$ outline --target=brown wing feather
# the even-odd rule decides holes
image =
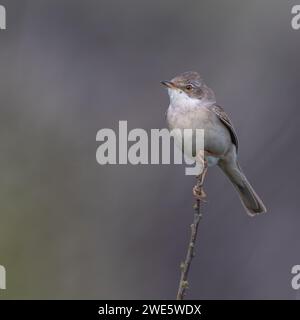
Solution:
[[[228,129],[230,133],[232,141],[235,145],[236,146],[236,150],[238,150],[238,140],[237,135],[234,128],[232,123],[230,119],[221,106],[215,105],[213,107],[212,105],[212,110],[218,117],[221,121]]]

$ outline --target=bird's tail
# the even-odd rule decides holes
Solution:
[[[260,213],[266,212],[266,208],[259,196],[256,193],[242,171],[238,163],[236,161],[234,164],[230,163],[231,164],[225,163],[219,163],[219,165],[224,172],[230,180],[238,192],[240,198],[242,203],[245,208],[247,213],[251,216],[254,216]]]

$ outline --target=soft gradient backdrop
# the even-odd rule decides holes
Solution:
[[[291,267],[300,263],[299,160],[300,32],[291,29],[291,7],[298,1],[266,0],[261,1],[217,0],[188,1],[184,0],[147,1],[135,0],[21,0],[0,0],[7,10],[7,30],[0,32],[0,262],[7,270],[7,291],[0,291],[0,298],[35,299],[170,299],[175,297],[179,278],[179,265],[185,254],[193,212],[192,188],[195,178],[184,176],[184,166],[99,166],[96,161],[96,132],[103,127],[117,129],[119,120],[128,120],[130,128],[164,128],[168,96],[158,82],[188,70],[198,70],[215,91],[218,103],[224,107],[234,122],[240,141],[240,162],[249,179],[268,207],[268,214],[251,219],[246,215],[234,189],[218,168],[211,168],[206,180],[208,199],[199,232],[196,256],[192,264],[188,297],[194,299],[265,299],[273,298],[296,299],[300,294],[291,288]]]

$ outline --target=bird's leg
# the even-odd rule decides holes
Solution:
[[[193,195],[194,195],[196,199],[201,200],[203,201],[206,197],[206,194],[203,188],[204,179],[207,172],[207,165],[203,170],[203,171],[200,175],[196,176],[197,181],[196,184],[193,189]]]
[[[202,152],[197,155],[197,159],[199,162],[201,161],[203,165],[203,169],[201,173],[200,174],[196,176],[197,181],[196,184],[193,189],[193,194],[197,200],[202,200],[202,201],[206,198],[206,194],[203,189],[204,180],[207,172],[207,168],[208,166],[207,161],[205,158],[205,154],[206,153]]]

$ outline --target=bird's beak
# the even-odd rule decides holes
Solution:
[[[161,85],[162,84],[169,88],[174,88],[175,86],[173,82],[169,81],[161,81]]]

